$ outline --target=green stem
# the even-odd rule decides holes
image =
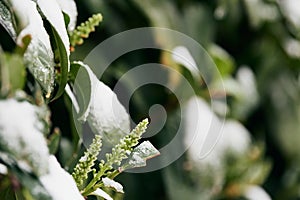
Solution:
[[[104,174],[106,170],[106,165],[103,166],[103,167],[96,175],[91,181],[85,188],[82,193],[83,196],[87,196],[91,193],[97,189],[95,188],[94,187],[94,186]]]

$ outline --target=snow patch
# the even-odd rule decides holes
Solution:
[[[4,175],[8,173],[8,170],[6,166],[0,163],[0,174],[3,174]]]
[[[117,192],[124,193],[123,188],[123,186],[119,183],[109,178],[105,177],[106,178],[102,178],[102,180],[104,184],[105,187],[109,187],[114,188]]]
[[[95,190],[92,194],[93,195],[99,196],[102,197],[107,200],[113,200],[107,193],[99,188]]]
[[[49,173],[45,175],[40,177],[41,182],[45,188],[49,193],[53,199],[54,200],[62,200],[66,199],[79,200],[84,200],[83,196],[80,193],[72,176],[63,169],[58,162],[54,156],[50,156],[48,162],[47,162],[49,166]]]

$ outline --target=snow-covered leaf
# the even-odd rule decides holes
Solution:
[[[6,100],[0,100],[0,144],[1,148],[8,152],[12,154],[17,161],[20,168],[26,171],[32,172],[38,175],[46,174],[48,170],[48,160],[49,154],[47,146],[46,141],[43,135],[46,129],[44,123],[40,117],[44,115],[48,112],[42,108],[32,105],[27,102],[19,102],[14,99],[10,99]]]
[[[134,148],[133,153],[132,151],[131,156],[128,160],[121,168],[124,170],[133,168],[146,166],[146,160],[147,160],[154,157],[159,155],[160,153],[149,141],[145,141],[141,143],[141,144]]]
[[[14,40],[16,40],[17,36],[16,31],[14,25],[14,21],[13,16],[10,11],[8,7],[6,6],[4,1],[0,1],[0,23],[7,31],[13,39]]]
[[[54,100],[58,98],[63,94],[67,81],[68,72],[70,67],[69,56],[70,55],[69,46],[70,46],[67,31],[65,27],[64,18],[61,9],[56,1],[57,0],[38,0],[37,3],[42,12],[51,25],[51,36],[53,36],[53,42],[55,42],[55,48],[56,46],[55,55],[58,60],[60,64],[60,74],[59,79],[58,90],[53,99]]]
[[[78,13],[77,12],[77,8],[74,0],[57,0],[57,2],[59,5],[62,11],[68,15],[70,19],[70,21],[68,25],[68,31],[73,31],[75,29],[77,18]]]
[[[36,4],[34,1],[28,0],[21,1],[17,0],[10,0],[13,9],[17,17],[20,27],[18,28],[22,29],[17,38],[17,44],[22,47],[25,45],[22,40],[25,36],[30,35],[31,37],[31,41],[24,55],[24,60],[25,64],[38,82],[49,96],[53,89],[54,83],[54,58],[50,43],[49,37],[43,25],[43,21],[36,8]]]
[[[104,191],[101,189],[100,188],[96,189],[93,193],[90,194],[93,195],[98,196],[103,198],[107,200],[114,200],[108,195],[110,194],[108,194]]]
[[[210,166],[219,167],[227,151],[229,151],[237,155],[242,154],[248,149],[251,141],[250,134],[244,126],[238,122],[233,120],[229,120],[225,121],[224,126],[221,121],[211,109],[209,105],[204,100],[199,97],[194,97],[190,99],[184,111],[185,121],[185,130],[186,134],[184,140],[185,145],[189,147],[188,152],[190,157],[194,162],[199,163],[206,164]],[[205,142],[209,141],[208,139],[214,135],[219,136],[220,134],[220,138],[214,136],[214,140],[211,146],[214,147],[205,158],[202,157],[207,154],[202,155],[203,149],[201,149],[205,147]],[[203,151],[207,153],[207,150]]]
[[[46,18],[54,28],[58,34],[61,39],[63,43],[68,56],[69,56],[70,52],[69,49],[70,43],[69,45],[69,40],[66,28],[65,27],[64,19],[62,11],[59,5],[56,0],[37,0],[37,3],[42,12],[45,16]]]
[[[199,68],[198,70],[196,62],[193,58],[191,54],[187,48],[183,46],[178,46],[173,49],[172,56],[175,62],[176,62],[179,64],[180,64],[188,69],[196,80],[198,80],[201,78],[200,75]]]
[[[55,157],[51,155],[51,156],[47,158],[49,160],[45,163],[49,165],[49,173],[44,175],[40,177],[39,178],[41,182],[45,188],[49,193],[51,196],[53,200],[62,200],[66,199],[79,200],[84,200],[83,196],[80,193],[72,176],[63,169],[58,162]]]
[[[119,183],[107,177],[103,178],[102,177],[102,181],[105,187],[109,187],[114,189],[115,190],[120,193],[124,193],[123,188],[123,186]]]
[[[259,95],[257,89],[255,75],[249,67],[245,66],[241,66],[238,70],[236,74],[236,78],[228,76],[223,78],[223,81],[216,81],[213,86],[216,90],[225,87],[226,94],[229,96],[235,97],[234,98],[231,104],[232,110],[232,114],[235,118],[240,119],[245,119],[249,113],[253,110],[259,101]]]
[[[80,62],[75,62],[75,64],[81,65],[81,67],[77,74],[78,81],[76,77],[75,82],[74,93],[77,99],[80,108],[80,112],[79,120],[83,121],[87,120],[91,128],[94,132],[103,136],[103,140],[113,145],[116,145],[120,139],[130,132],[130,125],[129,116],[125,109],[119,101],[115,93],[107,86],[103,82],[99,81],[95,75],[88,66]],[[89,83],[91,88],[89,90]]]

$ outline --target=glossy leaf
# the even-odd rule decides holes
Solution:
[[[58,98],[64,93],[65,87],[67,83],[68,79],[69,61],[69,57],[67,53],[67,51],[62,41],[62,40],[56,30],[52,27],[51,28],[53,36],[53,39],[55,43],[56,49],[55,54],[58,58],[60,66],[60,73],[58,77],[58,89],[55,95],[52,100],[52,101]]]
[[[62,11],[57,2],[53,0],[49,1],[42,0],[38,0],[37,3],[42,12],[47,20],[51,26],[48,30],[50,33],[51,40],[54,51],[56,62],[58,62],[59,70],[57,77],[58,87],[57,91],[55,95],[52,99],[52,101],[60,97],[64,92],[65,87],[67,83],[68,74],[70,62],[69,64],[69,53],[70,55],[69,46],[69,41]],[[51,9],[47,8],[51,7]]]

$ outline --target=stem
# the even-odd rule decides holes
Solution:
[[[114,170],[108,177],[108,178],[113,179],[121,173],[119,170]]]
[[[88,196],[91,192],[95,191],[95,190],[94,186],[104,174],[106,170],[104,169],[106,169],[106,165],[103,166],[103,167],[90,182],[85,188],[82,193],[83,196]]]

